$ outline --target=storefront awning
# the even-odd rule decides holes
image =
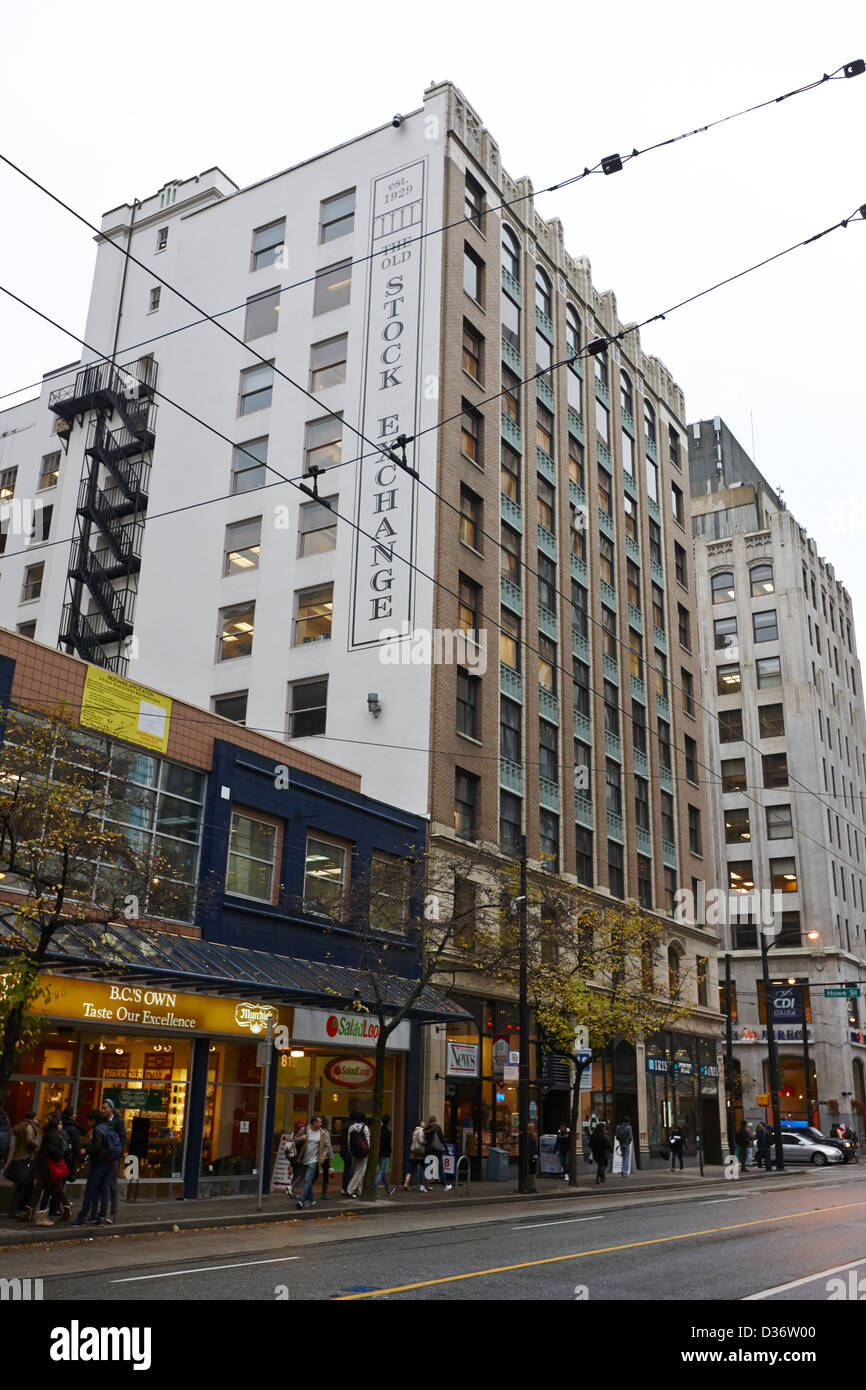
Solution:
[[[64,925],[54,933],[43,967],[53,975],[87,975],[98,979],[110,974],[114,978],[210,994],[236,995],[270,1002],[338,1008],[358,1003],[369,1006],[373,1001],[370,980],[361,969],[329,963],[304,960],[162,932],[146,931],[131,925],[79,923]],[[426,987],[407,1015],[419,1021],[443,1022],[470,1017],[464,1009],[435,988]],[[14,909],[0,909],[0,956],[13,954],[16,949],[35,949],[39,930],[30,922],[17,922]],[[408,978],[388,977],[378,981],[387,1009],[395,1010],[403,1005],[415,983]]]

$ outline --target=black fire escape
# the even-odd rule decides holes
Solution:
[[[124,676],[128,667],[127,640],[132,634],[153,448],[157,407],[153,400],[157,366],[150,356],[121,367],[108,362],[97,363],[78,372],[74,384],[51,393],[48,406],[64,422],[56,431],[66,450],[76,421],[83,426],[86,415],[90,414],[64,605],[58,644],[67,651]]]

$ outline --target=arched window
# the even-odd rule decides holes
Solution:
[[[773,569],[771,563],[761,563],[750,568],[751,596],[761,598],[775,592]]]
[[[678,994],[680,985],[680,961],[678,952],[672,945],[668,951],[668,961],[669,995],[673,998]]]
[[[574,305],[568,304],[566,308],[566,340],[568,348],[571,353],[579,353],[581,349],[581,322]]]
[[[733,571],[721,571],[711,575],[712,604],[729,602],[735,598],[734,580]]]
[[[536,269],[535,283],[536,289],[536,307],[549,318],[552,318],[553,311],[552,306],[552,287],[550,279],[539,265]]]
[[[606,351],[602,351],[593,356],[596,381],[606,389],[609,384],[609,373],[608,360]]]
[[[634,413],[634,405],[633,388],[631,380],[628,374],[624,370],[621,373],[621,405],[622,411],[632,416]]]
[[[653,407],[650,402],[645,401],[644,408],[645,439],[652,445],[656,445],[657,441],[655,412]]]
[[[507,224],[503,223],[502,230],[502,268],[508,272],[518,283],[521,279],[520,270],[520,246],[517,236]]]

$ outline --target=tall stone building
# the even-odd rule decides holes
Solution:
[[[866,718],[850,597],[843,584],[721,419],[698,421],[688,429],[696,580],[700,620],[704,703],[714,714],[704,724],[710,823],[708,838],[717,855],[713,886],[733,895],[762,894],[744,915],[731,911],[728,923],[719,925],[720,949],[732,951],[735,1074],[732,1100],[736,1119],[766,1117],[757,1096],[769,1093],[765,1006],[758,932],[759,916],[772,926],[768,953],[780,1063],[782,1120],[824,1128],[840,1120],[862,1128],[866,1047],[861,1000],[843,996],[844,986],[859,987],[866,955],[864,883],[866,872]],[[807,1016],[809,1069],[804,1058],[802,1011]]]

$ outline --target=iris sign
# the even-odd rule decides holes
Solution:
[[[371,234],[361,410],[362,433],[386,450],[393,450],[398,436],[415,434],[418,404],[423,265],[424,161],[420,160],[373,181]],[[414,560],[416,535],[416,492],[414,479],[383,455],[372,454],[364,445],[364,456],[357,465],[353,567],[353,587],[350,649],[357,649],[380,643],[383,630],[413,624],[414,572],[406,562]],[[414,467],[411,444],[407,451],[407,462]]]

